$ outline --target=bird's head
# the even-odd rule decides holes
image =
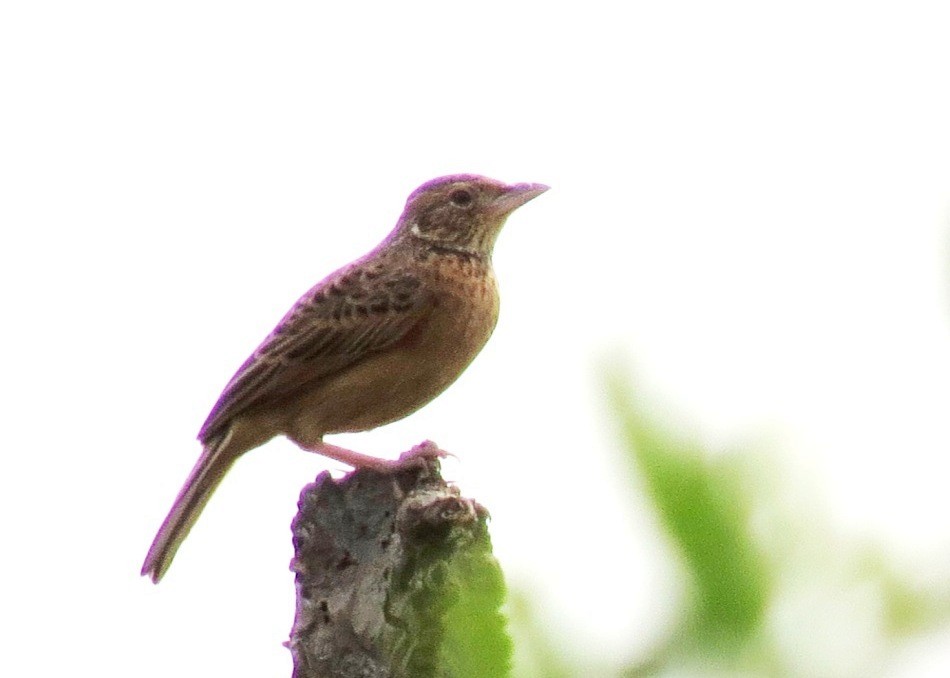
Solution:
[[[396,237],[414,239],[435,248],[482,256],[490,255],[499,232],[511,212],[548,189],[544,184],[506,184],[483,176],[462,174],[442,177],[427,182],[411,193],[395,231]]]

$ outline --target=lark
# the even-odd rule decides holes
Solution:
[[[370,253],[330,274],[301,297],[228,382],[197,436],[204,449],[160,528],[145,559],[141,572],[157,583],[167,571],[179,547],[228,470],[241,455],[282,434],[304,449],[353,466],[392,471],[414,461],[411,454],[395,460],[373,457],[323,441],[327,434],[365,431],[399,420],[427,404],[456,380],[488,341],[498,318],[499,296],[490,258],[498,235],[510,213],[548,189],[546,185],[529,183],[507,184],[482,176],[463,174],[432,179],[411,193],[393,231]],[[415,455],[440,455],[433,443],[415,448]]]

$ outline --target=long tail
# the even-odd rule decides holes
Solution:
[[[167,571],[178,549],[194,524],[216,488],[239,455],[229,448],[230,435],[211,443],[204,448],[202,454],[179,493],[168,515],[159,529],[145,559],[141,572],[142,576],[150,576],[153,582],[157,583]]]

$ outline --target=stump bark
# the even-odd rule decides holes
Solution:
[[[296,573],[296,613],[289,644],[294,659],[294,678],[488,678],[509,676],[512,649],[500,608],[504,598],[503,575],[491,551],[486,510],[442,479],[438,460],[420,460],[419,465],[388,474],[362,468],[336,481],[325,472],[303,490],[292,526],[295,555],[290,568]]]

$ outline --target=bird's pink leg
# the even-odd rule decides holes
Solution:
[[[442,450],[432,441],[425,441],[404,453],[396,460],[375,457],[321,441],[316,445],[306,447],[307,450],[349,465],[355,468],[369,468],[383,472],[392,472],[418,465],[420,460],[444,458],[449,454]]]

